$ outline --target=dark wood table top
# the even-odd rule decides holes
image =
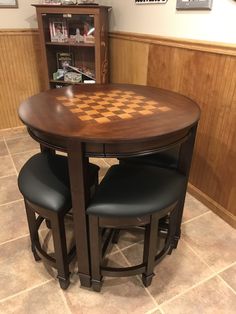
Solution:
[[[195,124],[199,120],[200,114],[200,110],[197,104],[189,98],[173,92],[152,87],[135,85],[121,84],[109,84],[105,85],[91,84],[85,84],[55,89],[46,91],[31,97],[20,105],[19,110],[20,119],[29,127],[45,133],[66,138],[76,138],[83,142],[105,143],[132,142],[143,140],[150,140],[188,128]]]

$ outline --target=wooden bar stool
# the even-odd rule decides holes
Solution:
[[[175,224],[177,215],[178,201],[186,182],[186,177],[174,170],[146,165],[133,166],[123,165],[115,165],[110,168],[98,188],[93,199],[87,209],[87,213],[89,217],[90,231],[90,248],[91,260],[92,286],[95,291],[100,291],[102,283],[102,276],[111,276],[115,277],[142,274],[142,280],[145,286],[150,286],[152,279],[154,266],[171,250],[172,242],[175,232]],[[108,267],[103,264],[103,260],[101,242],[101,236],[102,228],[115,228],[119,229],[129,227],[135,227],[138,226],[145,226],[143,257],[142,264],[124,268],[116,268]],[[170,220],[167,239],[163,250],[157,254],[157,244],[159,220],[169,214],[169,220]]]
[[[43,259],[53,267],[57,269],[59,282],[62,289],[66,289],[69,285],[69,264],[75,255],[75,248],[74,246],[68,254],[67,251],[65,228],[64,218],[71,208],[71,197],[67,158],[63,156],[44,153],[39,153],[30,158],[22,168],[18,177],[18,186],[24,198],[27,217],[31,241],[31,246],[34,257],[36,261]],[[52,231],[53,242],[54,246],[54,258],[44,251],[40,243],[38,231],[40,226],[44,219],[48,222]],[[92,190],[98,184],[98,173],[99,167],[89,163],[89,185]],[[38,215],[36,219],[36,214]]]

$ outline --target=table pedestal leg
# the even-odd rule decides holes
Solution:
[[[86,206],[88,199],[89,195],[89,191],[86,182],[87,178],[88,162],[88,158],[85,158],[84,155],[83,144],[75,140],[71,140],[68,151],[68,158],[70,178],[71,190],[72,197],[73,219],[75,238],[77,254],[78,268],[78,272],[80,280],[81,286],[87,287],[91,286],[90,266],[89,253],[88,228],[86,213]]]

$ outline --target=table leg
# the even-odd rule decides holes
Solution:
[[[70,179],[72,199],[73,216],[73,220],[78,263],[78,272],[80,280],[81,286],[87,287],[91,286],[90,266],[89,253],[88,228],[86,213],[86,206],[88,198],[89,192],[86,182],[88,166],[88,159],[84,157],[83,143],[79,143],[72,140],[69,145],[68,152],[68,159]]]
[[[179,158],[178,168],[180,172],[184,174],[187,178],[185,187],[184,188],[183,193],[180,199],[178,206],[178,213],[176,223],[176,228],[174,240],[172,244],[172,248],[176,248],[181,235],[181,225],[183,213],[185,199],[187,188],[190,170],[195,140],[197,128],[197,123],[196,125],[192,127],[190,136],[187,141],[182,144],[180,149]]]

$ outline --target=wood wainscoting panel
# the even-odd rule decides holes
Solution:
[[[236,212],[236,105],[236,57],[229,55],[212,53],[158,45],[150,45],[149,55],[147,85],[173,90],[189,97],[198,103],[202,111],[201,117],[198,129],[197,136],[190,177],[190,181],[193,186],[204,194],[208,196],[207,202],[209,206],[209,199],[213,200],[212,204],[219,204],[219,211],[222,215],[222,208],[226,209],[232,222],[232,214],[235,218]],[[202,194],[200,199],[203,200]]]
[[[0,30],[0,49],[1,53],[0,64],[1,71],[0,80],[0,129],[13,127],[21,125],[21,123],[18,117],[17,110],[20,102],[43,89],[42,69],[40,68],[41,64],[41,59],[38,30]]]
[[[201,108],[202,112],[198,130],[190,177],[190,192],[232,225],[236,227],[236,105],[236,45],[186,40],[120,32],[110,33],[111,45],[112,73],[111,82],[125,82],[145,84],[145,80],[137,79],[136,72],[144,62],[148,67],[146,84],[178,92],[196,101]],[[148,64],[144,58],[149,51]],[[142,46],[141,52],[135,50]],[[139,74],[146,73],[143,69]],[[130,47],[136,47],[133,52]],[[124,59],[118,62],[119,58]],[[132,66],[128,65],[132,61]]]
[[[126,83],[135,84],[146,85],[147,78],[148,58],[148,54],[149,44],[132,41],[126,40],[118,39],[114,37],[110,36],[110,81],[114,83]]]

